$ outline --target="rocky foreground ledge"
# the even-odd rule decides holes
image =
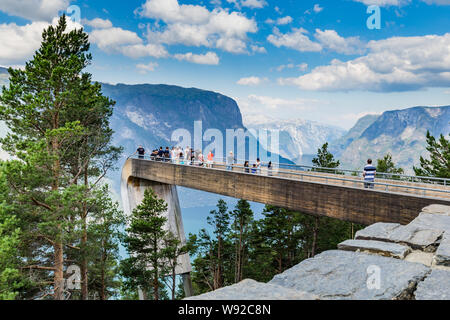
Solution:
[[[348,240],[338,245],[338,250],[327,251],[304,261],[283,273],[276,276],[268,283],[261,283],[247,279],[237,284],[195,297],[186,300],[318,300],[339,299],[374,300],[386,299],[399,300],[450,300],[450,206],[432,205],[423,209],[419,216],[406,226],[390,223],[376,223],[356,233],[355,240]]]

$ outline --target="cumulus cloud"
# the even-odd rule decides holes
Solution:
[[[319,7],[321,6],[319,4],[315,4],[313,8],[313,10],[315,13],[319,13],[319,12],[323,11],[323,7]]]
[[[344,62],[336,59],[329,65],[316,67],[308,74],[295,78],[282,78],[277,81],[282,85],[294,85],[304,90],[343,91],[355,90],[382,91],[389,92],[415,90],[430,87],[450,87],[450,33],[441,36],[435,35],[430,35],[418,37],[394,37],[383,40],[369,42],[367,46],[369,53],[356,59]]]
[[[112,28],[113,26],[112,22],[110,20],[106,19],[106,20],[100,18],[96,18],[92,20],[83,20],[83,23],[87,25],[97,29],[101,29]]]
[[[41,21],[50,22],[53,18],[57,17],[59,12],[67,9],[71,0],[0,0],[0,11],[4,12],[9,15],[14,16],[21,17],[33,21]]]
[[[332,51],[343,54],[351,54],[362,53],[365,45],[360,41],[359,37],[354,37],[344,38],[338,35],[338,33],[334,30],[324,30],[316,29],[316,32],[314,36],[322,45],[324,47]]]
[[[238,81],[237,80],[237,84],[241,85],[250,86],[257,86],[268,80],[267,78],[262,78],[254,76],[250,76],[252,77],[242,78]]]
[[[335,30],[324,30],[316,29],[314,36],[317,41],[312,41],[308,35],[308,31],[302,28],[297,29],[293,28],[291,32],[283,34],[276,28],[274,28],[273,33],[267,38],[269,42],[278,47],[284,46],[301,52],[318,52],[324,49],[328,49],[328,50],[343,54],[350,54],[363,53],[365,44],[359,40],[359,37],[351,37],[347,38],[341,37]]]
[[[249,19],[239,12],[229,12],[221,8],[217,8],[211,11],[204,7],[199,5],[180,5],[177,0],[147,0],[137,12],[144,17],[160,20],[165,23],[162,27],[158,24],[152,28],[148,27],[147,38],[149,42],[173,45],[177,44],[181,44],[189,46],[203,46],[211,48],[217,48],[228,52],[237,53],[247,53],[247,49],[248,33],[253,33],[257,32],[257,25],[254,19]]]
[[[251,45],[251,49],[253,53],[267,53],[267,50],[263,47],[262,47],[255,45]]]
[[[382,7],[397,6],[404,6],[408,5],[413,2],[410,0],[353,0],[353,1],[362,3],[366,5],[377,5]],[[450,0],[420,0],[423,2],[430,5],[450,5]]]
[[[156,44],[144,44],[142,39],[134,32],[120,28],[112,27],[113,28],[100,29],[96,29],[91,32],[89,36],[91,42],[97,45],[102,50],[108,53],[119,53],[132,58],[137,58],[149,56],[159,58],[168,56],[167,50],[162,45]]]
[[[314,99],[297,98],[291,99],[282,98],[278,97],[255,95],[254,94],[243,98],[236,98],[240,108],[244,116],[249,116],[265,114],[272,114],[282,113],[287,111],[292,112],[298,112],[310,110],[310,109],[319,105],[321,101]]]
[[[267,4],[268,3],[264,0],[245,0],[241,1],[241,6],[244,7],[256,8],[259,9],[265,7]]]
[[[152,72],[154,71],[157,66],[158,68],[158,63],[154,62],[151,62],[147,64],[137,64],[136,67],[137,68],[139,73],[143,74],[147,74],[148,72]]]
[[[0,24],[0,65],[10,66],[16,64],[24,64],[25,61],[31,59],[34,53],[40,46],[42,39],[42,31],[50,25],[48,22],[33,22],[22,26],[20,26],[14,23],[4,24]],[[83,27],[69,19],[68,18],[67,23],[68,30],[72,30],[76,28],[80,28]],[[54,18],[51,25],[56,25],[58,22],[58,18]]]
[[[278,48],[284,46],[302,52],[320,52],[323,48],[321,44],[311,41],[307,35],[308,31],[302,28],[293,28],[290,33],[282,34],[278,28],[274,28],[273,32],[274,33],[268,36],[267,40]]]
[[[288,63],[290,64],[281,65],[276,68],[277,71],[280,72],[286,69],[290,69],[297,68],[298,70],[303,72],[307,70],[308,69],[308,65],[307,63],[303,63],[296,65],[292,63]]]
[[[216,53],[212,52],[208,52],[205,54],[195,54],[188,52],[190,53],[182,54],[175,54],[174,57],[178,60],[184,60],[192,63],[210,65],[218,65],[220,61],[220,60]]]
[[[281,17],[276,20],[268,19],[265,22],[269,24],[284,25],[289,24],[293,21],[292,17],[288,16],[284,16],[286,17]]]

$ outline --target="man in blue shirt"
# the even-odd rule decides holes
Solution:
[[[374,188],[374,184],[373,183],[375,179],[376,171],[376,166],[375,168],[372,164],[372,159],[368,159],[367,164],[364,168],[363,176],[364,178],[365,183],[364,184],[365,188],[375,189]]]

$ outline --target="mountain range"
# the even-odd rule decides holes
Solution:
[[[347,132],[343,129],[338,127],[302,119],[284,120],[279,120],[261,116],[257,118],[245,118],[244,123],[247,128],[256,130],[263,129],[272,129],[279,130],[280,143],[279,148],[280,155],[298,164],[309,165],[312,158],[323,144],[327,142],[331,144],[343,136]]]
[[[360,119],[353,129],[341,138],[333,147],[336,157],[340,159],[343,167],[357,169],[362,167],[368,158],[379,159],[388,153],[392,154],[393,161],[399,166],[403,168],[407,173],[412,174],[414,165],[419,165],[420,155],[425,157],[429,154],[426,150],[426,135],[427,129],[434,136],[438,136],[442,134],[447,137],[450,133],[450,106],[432,107],[419,106],[400,110],[388,111],[379,116],[367,116]]]
[[[306,165],[311,164],[311,159],[325,142],[329,142],[331,151],[341,162],[341,168],[360,169],[369,157],[375,159],[381,158],[388,152],[392,154],[394,162],[411,174],[413,165],[417,165],[421,155],[427,155],[425,134],[428,129],[435,136],[441,134],[448,135],[450,131],[450,106],[432,107],[422,106],[385,112],[380,115],[367,115],[358,120],[354,127],[348,131],[329,125],[301,119],[287,120],[278,120],[261,115],[257,118],[243,118],[238,105],[233,99],[216,92],[166,85],[149,85],[102,84],[104,94],[117,102],[111,122],[111,126],[116,133],[114,137],[114,144],[124,146],[123,160],[136,149],[137,144],[141,144],[149,150],[161,146],[170,146],[171,134],[176,129],[186,129],[193,135],[195,121],[203,121],[203,131],[209,128],[219,129],[225,135],[225,129],[275,129],[280,131],[280,150],[281,162],[293,162]],[[7,69],[0,68],[0,85],[8,83]],[[5,132],[5,127],[1,123],[0,131]]]

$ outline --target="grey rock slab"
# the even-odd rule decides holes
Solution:
[[[450,300],[450,271],[438,270],[434,269],[431,274],[426,277],[424,281],[418,283],[417,288],[415,292],[415,296],[416,300]]]
[[[407,262],[402,260],[368,254],[346,251],[333,250],[324,252],[314,258],[306,260],[294,267],[275,277],[268,283],[311,294],[317,295],[322,299],[350,299],[363,300],[410,299],[419,281],[423,280],[431,269],[421,264]]]
[[[371,240],[348,240],[338,244],[338,250],[357,251],[361,251],[373,253],[378,254],[384,256],[396,258],[400,259],[404,259],[412,250],[407,246],[402,245],[398,244],[379,241]]]
[[[370,226],[369,226],[362,230],[358,231],[355,235],[355,239],[360,240],[376,240],[387,241],[389,240],[389,236],[392,232],[394,230],[402,226],[397,223],[376,223]]]
[[[408,245],[412,248],[430,252],[435,251],[439,241],[443,233],[443,230],[425,228],[419,225],[415,225],[411,223],[405,226],[402,226],[393,230],[389,236],[389,241],[394,242],[400,243],[404,243]]]
[[[450,216],[450,206],[434,204],[429,206],[428,206],[421,210],[425,213],[435,214],[439,214],[443,215]]]
[[[446,232],[444,235],[442,240],[437,250],[436,251],[434,258],[434,263],[435,265],[444,266],[450,267],[450,232]]]
[[[427,213],[421,213],[417,218],[413,220],[410,224],[411,225],[417,226],[423,228],[427,228],[431,229],[442,230],[450,233],[450,216],[442,215]]]
[[[294,290],[272,284],[261,283],[250,279],[246,279],[237,284],[219,289],[205,294],[193,297],[187,298],[184,300],[318,300],[319,296],[308,293]]]

